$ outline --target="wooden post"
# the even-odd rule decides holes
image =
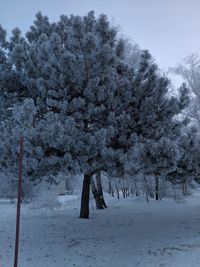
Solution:
[[[15,252],[14,263],[14,267],[17,267],[18,263],[18,259],[19,243],[20,224],[20,209],[22,193],[22,170],[23,152],[23,138],[21,138],[20,141],[20,146],[19,161],[19,165],[18,182],[18,189],[17,206],[16,223],[16,230],[15,247]]]

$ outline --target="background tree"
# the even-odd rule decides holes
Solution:
[[[190,91],[191,104],[187,110],[187,115],[194,121],[199,125],[200,125],[200,78],[200,59],[199,55],[195,54],[192,54],[184,59],[182,63],[179,64],[175,67],[171,69],[172,72],[177,75],[181,76],[181,77],[186,83]]]
[[[180,154],[180,157],[177,163],[177,167],[176,168],[173,172],[169,172],[168,175],[169,180],[174,184],[181,184],[182,186],[182,191],[184,195],[185,195],[189,194],[188,189],[188,185],[190,185],[191,181],[194,180],[198,182],[199,184],[199,153],[200,143],[198,128],[195,127],[190,125],[190,126],[184,129],[183,130],[178,140],[178,146]]]
[[[174,142],[180,135],[182,127],[186,125],[188,121],[184,118],[179,118],[176,116],[187,107],[189,102],[188,90],[184,84],[179,90],[179,97],[170,97],[168,93],[170,84],[168,79],[160,74],[149,53],[146,50],[142,55],[141,61],[138,69],[134,76],[131,84],[133,89],[129,91],[129,95],[126,108],[126,114],[129,114],[129,118],[126,122],[126,132],[123,130],[123,134],[119,135],[122,140],[126,140],[127,157],[124,158],[125,165],[127,165],[128,173],[134,175],[140,171],[146,175],[153,175],[156,177],[155,182],[155,187],[158,188],[158,177],[166,174],[168,170],[175,168],[177,161],[176,157],[178,156],[176,146]],[[125,137],[122,135],[126,133]],[[163,165],[163,172],[161,170]]]

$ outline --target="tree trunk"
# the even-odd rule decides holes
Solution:
[[[80,218],[87,218],[88,220],[89,216],[89,202],[90,186],[90,181],[91,175],[87,174],[84,174],[83,185],[82,190],[81,205],[80,214]]]
[[[189,195],[188,191],[187,184],[185,181],[182,185],[182,191],[183,195],[186,195],[184,196]]]
[[[145,187],[146,201],[149,202],[149,190],[146,177],[147,176],[143,175],[145,186]]]
[[[112,187],[110,177],[108,178],[109,186],[109,191],[108,189],[110,196],[112,193]]]
[[[119,199],[120,197],[118,186],[116,180],[114,178],[114,182],[117,194],[117,198]]]
[[[120,184],[123,197],[124,198],[126,198],[126,192],[124,180],[123,178],[123,184],[121,184],[121,180],[120,179]]]
[[[107,208],[107,206],[104,199],[102,187],[101,177],[101,173],[100,172],[97,174],[96,175],[97,189],[98,191],[102,206],[105,208]]]
[[[157,175],[155,178],[155,199],[158,200],[159,200],[159,179]]]
[[[97,189],[94,181],[93,176],[91,176],[90,180],[91,184],[91,188],[95,201],[97,209],[102,209],[105,207],[103,207],[101,199],[99,193]]]
[[[133,180],[135,188],[134,187],[135,191],[135,195],[136,197],[141,195],[140,194],[138,187],[137,182],[134,177]],[[131,193],[134,194],[133,188],[132,190],[131,188]]]
[[[113,198],[114,196],[114,192],[113,187],[111,182],[111,178],[109,176],[108,180],[109,178],[109,193]]]

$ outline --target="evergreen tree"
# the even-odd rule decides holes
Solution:
[[[28,102],[23,102],[24,98],[32,99],[31,105],[35,111],[29,122],[29,127],[34,132],[26,134],[26,119],[22,119],[24,126],[19,126],[18,122],[14,119],[18,125],[16,127],[20,128],[20,134],[24,134],[30,145],[27,152],[27,162],[33,162],[29,159],[35,159],[34,164],[27,173],[31,176],[38,177],[52,171],[56,172],[64,166],[67,170],[81,171],[84,175],[81,212],[79,217],[88,218],[89,214],[89,189],[91,176],[109,168],[111,163],[107,161],[110,152],[107,148],[115,127],[109,124],[110,114],[115,114],[117,103],[116,98],[121,97],[118,93],[118,84],[123,78],[125,72],[121,73],[123,48],[116,38],[116,29],[110,26],[106,16],[102,14],[97,20],[91,11],[86,17],[73,16],[69,17],[62,16],[58,22],[50,24],[47,18],[38,13],[34,25],[26,35],[27,39],[22,38],[19,31],[15,30],[9,44],[9,57],[20,85],[13,89],[13,93],[17,94],[25,113]],[[36,157],[35,150],[39,151],[40,157]],[[20,113],[14,111],[14,117]],[[117,116],[121,115],[118,110]]]
[[[161,174],[161,169],[174,168],[175,164],[176,152],[175,146],[170,145],[170,140],[174,140],[179,134],[184,121],[174,117],[187,106],[188,102],[187,90],[185,86],[181,87],[179,97],[167,97],[169,81],[159,73],[148,52],[144,51],[141,57],[140,64],[134,69],[132,64],[127,64],[124,41],[117,38],[117,32],[115,28],[111,27],[105,15],[101,15],[96,19],[92,11],[86,16],[61,16],[57,23],[50,23],[47,17],[40,13],[36,14],[36,19],[24,39],[18,29],[14,30],[10,41],[6,44],[6,50],[1,61],[1,66],[7,65],[3,62],[8,62],[8,66],[1,76],[1,88],[3,88],[15,98],[12,109],[12,117],[5,127],[5,120],[1,126],[3,137],[2,148],[6,147],[1,156],[1,165],[6,164],[8,157],[14,160],[17,152],[17,142],[20,135],[24,136],[26,148],[25,163],[26,173],[35,181],[41,176],[55,174],[62,170],[68,172],[80,172],[84,174],[80,218],[89,218],[89,193],[91,177],[103,171],[113,175],[121,176],[126,174],[126,162],[135,159],[135,163],[141,171],[145,173],[145,169],[155,175]],[[140,159],[147,156],[150,149],[152,157],[145,166]],[[161,153],[163,158],[159,161]]]
[[[159,176],[161,177],[165,176],[169,172],[175,170],[179,155],[177,146],[175,142],[180,135],[182,127],[186,125],[189,121],[184,118],[176,116],[189,105],[188,88],[183,84],[179,90],[179,97],[171,97],[168,95],[169,85],[169,80],[158,72],[157,67],[152,61],[150,54],[146,50],[142,56],[140,66],[132,82],[132,90],[130,93],[126,114],[129,113],[129,120],[127,124],[127,140],[131,140],[133,145],[128,149],[127,157],[125,157],[126,166],[128,173],[134,175],[139,172],[145,175],[153,175],[155,178],[155,191],[158,192]],[[158,198],[158,194],[156,194],[156,198]]]
[[[192,179],[198,182],[199,184],[199,151],[200,145],[199,134],[197,128],[191,125],[190,126],[183,130],[179,138],[177,143],[180,153],[180,157],[177,163],[176,169],[173,171],[168,173],[168,179],[174,184],[182,184],[183,194],[188,194],[188,192],[187,188],[190,183]]]

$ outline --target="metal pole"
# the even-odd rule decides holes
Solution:
[[[18,257],[19,245],[19,241],[20,223],[20,207],[21,203],[22,189],[22,171],[23,153],[23,138],[20,138],[20,146],[19,161],[19,165],[18,182],[18,189],[17,206],[16,223],[16,230],[15,247],[15,252],[14,263],[14,267],[17,267],[18,263]]]

